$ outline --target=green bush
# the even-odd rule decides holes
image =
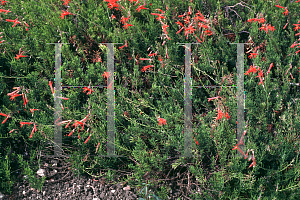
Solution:
[[[150,172],[150,187],[156,187],[161,181],[152,181],[162,178],[171,171],[173,175],[187,171],[196,180],[200,191],[189,198],[254,199],[265,197],[269,199],[295,198],[299,192],[299,140],[298,135],[300,123],[298,114],[299,74],[299,60],[296,48],[289,48],[299,37],[294,29],[299,20],[296,14],[300,4],[295,2],[235,1],[216,2],[212,1],[175,1],[170,2],[152,1],[139,12],[135,11],[142,3],[135,6],[135,2],[119,1],[120,9],[108,8],[108,2],[72,0],[67,8],[61,1],[33,1],[21,2],[13,0],[3,6],[11,11],[4,15],[4,19],[19,19],[22,23],[12,27],[13,23],[1,20],[5,42],[1,43],[0,100],[0,112],[12,115],[6,122],[0,125],[1,134],[0,149],[1,180],[7,184],[1,185],[1,190],[10,194],[12,186],[20,173],[31,177],[30,181],[34,187],[42,188],[43,181],[34,178],[39,160],[34,156],[36,152],[48,154],[49,142],[53,139],[54,117],[53,113],[54,103],[48,81],[54,82],[54,45],[45,43],[71,43],[62,45],[62,84],[75,86],[106,85],[106,79],[101,76],[107,69],[107,47],[98,43],[123,43],[114,45],[115,53],[114,89],[115,93],[115,153],[121,157],[97,157],[106,154],[105,145],[107,141],[106,96],[106,88],[93,88],[92,94],[83,93],[82,88],[62,88],[62,96],[70,99],[63,102],[62,120],[81,120],[90,113],[84,131],[75,132],[69,137],[74,121],[66,128],[62,124],[63,144],[63,151],[71,155],[69,160],[77,174],[87,173],[99,178],[99,169],[105,169],[110,180],[121,170],[135,172],[124,179],[136,187],[144,187],[146,180],[143,175]],[[198,10],[207,19],[212,35],[205,35],[204,43],[198,28],[195,33],[202,43],[191,45],[192,53],[192,78],[193,86],[220,86],[216,88],[194,87],[192,92],[193,135],[199,145],[194,144],[193,151],[195,157],[171,160],[169,158],[184,154],[184,108],[185,48],[176,43],[198,43],[197,38],[190,33],[187,38],[183,30],[177,34],[181,26],[175,23],[179,21],[185,25],[186,15],[181,18],[177,17],[189,11],[190,5],[194,17]],[[245,120],[247,125],[245,139],[245,154],[248,149],[254,149],[256,166],[249,168],[253,161],[236,156],[233,146],[238,142],[236,138],[236,79],[237,75],[236,62],[236,46],[228,43],[250,43],[254,45],[245,45],[244,72],[252,65],[259,66],[263,73],[263,86],[258,76],[259,71],[244,77],[245,99]],[[13,87],[22,87],[27,95],[28,103],[25,108],[21,96],[12,102],[7,94],[14,91]],[[162,9],[166,18],[161,20],[168,26],[166,30],[171,40],[167,39],[160,23],[152,13],[162,13],[156,9]],[[262,25],[259,21],[248,23],[247,19],[262,18],[276,30],[267,32],[261,29]],[[229,113],[230,119],[216,120],[218,108]],[[34,125],[20,127],[20,122],[31,122],[37,123],[37,131],[29,138]],[[139,58],[148,58],[151,51],[157,54],[150,63]],[[125,29],[121,16],[130,18],[126,23],[134,25]],[[155,194],[165,198],[167,187]],[[274,5],[286,6],[290,14],[283,15],[284,10]],[[21,48],[24,56],[18,60],[14,58]],[[159,125],[157,117],[165,119],[166,125]],[[144,72],[140,71],[145,65],[155,65]],[[59,18],[63,10],[73,14]],[[222,99],[208,101],[208,98],[221,96]],[[259,54],[250,59],[250,50]],[[159,59],[159,54],[164,64],[162,69]],[[274,65],[267,76],[271,62]],[[30,108],[39,109],[32,114]],[[127,46],[119,49],[127,40]],[[29,25],[27,32],[24,21]],[[289,24],[282,30],[288,20]],[[249,151],[250,159],[253,151]],[[100,57],[102,62],[96,62]],[[225,85],[233,87],[220,87]]]

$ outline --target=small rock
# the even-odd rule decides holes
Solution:
[[[115,193],[116,190],[111,190],[112,193]]]
[[[103,191],[100,195],[100,198],[104,198],[105,195]]]
[[[52,176],[56,174],[57,172],[58,171],[54,169],[52,173]]]
[[[129,185],[125,187],[124,186],[123,190],[130,190],[131,189]]]
[[[38,175],[42,177],[45,176],[45,170],[43,169],[39,169],[37,172]]]
[[[4,196],[0,191],[0,199],[4,198]]]

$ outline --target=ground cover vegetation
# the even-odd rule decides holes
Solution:
[[[62,119],[63,149],[76,175],[89,174],[96,180],[104,176],[110,179],[114,177],[142,190],[147,183],[162,200],[174,186],[182,188],[181,198],[200,199],[296,199],[300,192],[299,171],[299,89],[300,1],[209,1],[185,1],[179,0],[169,1],[123,0],[119,1],[79,0],[38,0],[20,1],[1,1],[1,10],[0,79],[0,116],[3,121],[0,125],[0,173],[1,191],[11,194],[13,185],[24,176],[28,176],[32,186],[41,189],[45,180],[35,175],[41,164],[41,156],[53,152],[54,110],[54,87],[55,45],[46,43],[63,43],[61,57],[62,85],[83,86],[62,89]],[[193,87],[192,98],[194,157],[179,159],[178,155],[184,155],[184,109],[185,47],[176,43],[199,43],[191,45],[192,81]],[[98,157],[106,154],[107,131],[107,87],[101,88],[87,86],[106,85],[111,74],[107,74],[107,46],[100,43],[123,43],[114,45],[115,134],[115,152],[124,157]],[[244,151],[240,149],[241,144],[236,137],[237,102],[236,98],[237,46],[229,43],[247,43],[244,49],[245,57],[244,61],[245,117]],[[219,86],[214,88],[202,86]]]

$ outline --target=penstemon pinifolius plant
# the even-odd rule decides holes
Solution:
[[[121,158],[96,157],[106,154],[105,145],[107,141],[106,126],[106,88],[92,88],[93,92],[89,96],[80,88],[62,88],[62,96],[70,99],[63,101],[62,121],[73,120],[67,128],[63,124],[62,135],[69,135],[74,128],[74,120],[81,120],[91,112],[84,129],[80,125],[71,136],[63,136],[63,150],[72,156],[73,169],[99,178],[99,169],[111,170],[117,174],[118,170],[135,171],[125,181],[140,188],[145,181],[143,175],[148,171],[152,180],[165,179],[166,174],[176,177],[178,173],[182,175],[179,179],[188,182],[188,176],[198,183],[197,194],[190,194],[189,198],[251,199],[266,198],[284,198],[295,199],[299,191],[298,159],[299,149],[299,110],[299,58],[298,47],[300,18],[296,15],[300,2],[230,1],[216,3],[212,1],[174,1],[170,2],[152,1],[145,4],[132,1],[117,2],[118,7],[101,1],[72,1],[68,3],[48,1],[20,2],[13,0],[4,4],[3,9],[12,11],[3,15],[2,36],[5,41],[1,43],[0,100],[0,113],[12,115],[1,125],[1,141],[1,179],[9,184],[0,187],[8,192],[18,176],[14,171],[26,171],[16,157],[24,155],[25,149],[30,155],[30,159],[36,159],[29,153],[48,146],[53,137],[54,122],[52,93],[48,84],[49,80],[54,82],[54,47],[45,43],[71,43],[62,45],[62,85],[106,85],[106,79],[102,76],[107,70],[107,49],[98,43],[124,43],[115,45],[115,85],[115,151]],[[179,159],[175,156],[184,155],[184,106],[185,48],[176,43],[202,43],[191,45],[192,73],[192,83],[196,86],[216,86],[220,87],[194,87],[192,91],[193,133],[194,139],[193,158]],[[244,138],[246,158],[233,157],[240,144],[236,137],[236,80],[237,74],[235,46],[228,43],[253,43],[245,45],[244,59],[245,121],[247,126]],[[13,87],[22,87],[29,101],[24,108],[21,96],[11,101],[7,95],[13,91]],[[31,138],[32,125],[20,127],[20,122],[35,122],[38,128]],[[160,180],[148,186],[157,190]],[[15,58],[21,50],[26,57]],[[14,23],[9,20],[17,19],[21,22],[12,27]],[[41,109],[32,115],[29,109]],[[88,143],[84,143],[91,133]],[[27,166],[35,170],[33,165]]]

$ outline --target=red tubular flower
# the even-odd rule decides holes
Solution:
[[[11,102],[13,99],[15,102],[15,97],[22,96],[19,94],[14,94],[16,95],[12,95],[10,98]]]
[[[288,8],[285,8],[285,12],[282,13],[286,16],[289,12],[287,9]]]
[[[12,89],[16,89],[16,90],[12,92],[7,94],[9,96],[15,95],[14,94],[19,92],[20,91],[20,87],[15,87]]]
[[[151,57],[153,56],[157,56],[157,50],[156,53],[152,53],[152,51],[147,55]],[[150,61],[150,63],[151,63],[151,62]]]
[[[23,103],[25,106],[25,108],[28,101],[25,95],[23,93],[22,95],[23,99],[24,103]]]
[[[68,15],[75,15],[67,11],[62,10],[63,12],[59,18],[64,19],[65,16]]]
[[[271,26],[269,23],[268,28],[268,29],[274,32],[275,28],[275,26]]]
[[[32,122],[20,122],[21,126],[21,129],[23,125],[28,124],[29,126],[34,123]]]
[[[68,136],[71,136],[75,129],[75,127],[70,133]]]
[[[263,30],[265,30],[267,33],[268,31],[265,26],[266,25],[261,25],[263,26],[258,29],[262,31]]]
[[[217,120],[218,120],[222,119],[224,115],[222,111],[219,109],[218,108],[218,113]]]
[[[85,118],[80,121],[81,122],[83,122],[83,126],[81,130],[85,129],[84,128],[85,123],[90,114],[90,112]]]
[[[75,129],[76,127],[77,129],[78,125],[83,125],[83,123],[76,120],[75,119],[75,123],[71,126],[75,126]]]
[[[65,2],[64,3],[63,5],[68,6],[68,2],[69,3],[72,1],[70,0],[60,0]]]
[[[237,144],[236,145],[235,147],[234,145],[232,150],[236,150],[236,149],[245,156],[245,153],[239,148]]]
[[[193,138],[195,141],[198,146],[199,144],[193,135]]]
[[[137,3],[140,1],[136,0],[127,0],[131,3],[136,2]]]
[[[110,85],[107,86],[107,90],[108,89],[112,90],[112,83],[114,82],[111,82]]]
[[[158,125],[162,125],[160,126],[165,125],[166,125],[166,120],[162,118],[160,118],[158,119],[159,123]]]
[[[91,134],[90,134],[86,141],[84,143],[86,144],[90,138],[91,136]]]
[[[176,34],[179,34],[183,29],[184,28],[186,27],[182,27],[179,31],[176,32]]]
[[[205,34],[209,36],[212,35],[212,31],[209,30],[205,30]]]
[[[32,138],[34,130],[34,127],[33,129],[30,136],[28,137],[31,138]]]
[[[147,58],[140,58],[140,60],[149,60],[151,64],[151,60],[153,59]]]
[[[146,65],[148,66],[144,66],[141,70],[143,72],[145,72],[148,68],[153,67],[155,66],[153,65]]]
[[[1,123],[4,124],[10,116],[5,117],[7,118]]]
[[[57,123],[57,125],[61,126],[60,125],[71,121],[73,120],[66,120],[68,121],[64,121]]]
[[[7,117],[7,115],[3,113],[0,113],[1,116],[3,116]]]
[[[196,15],[200,15],[203,20],[204,18],[204,17],[198,9]]]
[[[69,98],[61,97],[57,97],[56,95],[57,98],[65,100],[69,100]]]
[[[21,48],[20,48],[19,52],[19,56],[17,53],[15,59],[17,60],[22,57],[28,57],[23,55],[21,55],[25,52],[24,51],[21,53]]]
[[[188,25],[190,26],[187,28],[185,28],[185,35],[187,35],[187,40],[188,38],[188,34],[193,33],[195,33],[193,32],[197,29],[194,29],[192,25]]]
[[[98,142],[96,149],[96,154],[99,147],[100,143]]]
[[[115,2],[115,0],[114,1],[110,0],[105,0],[103,1],[109,2],[108,5],[108,6],[110,10],[115,7],[116,7],[116,10],[120,10],[118,9],[119,5]]]
[[[17,90],[7,94],[9,96],[16,95],[14,94],[19,92],[19,89]]]
[[[258,68],[260,72],[259,71],[258,76],[255,77],[259,77],[260,81],[259,85],[262,84],[263,86],[263,82],[262,78],[264,78],[263,75],[263,73],[260,68]]]
[[[131,24],[126,24],[122,27],[126,27],[124,28],[128,29],[128,26],[134,26]]]
[[[181,18],[185,16],[187,14],[184,13],[183,15],[180,15],[177,17]]]
[[[167,50],[167,45],[166,48],[166,56],[168,60],[169,58]]]
[[[142,5],[140,6],[136,9],[139,13],[141,10],[142,9],[150,9],[148,8],[143,7],[146,5]]]
[[[64,110],[64,108],[62,104],[60,104],[63,110]]]
[[[161,55],[159,55],[159,61],[161,62],[161,66],[163,69],[163,62],[162,61],[164,60],[161,59]]]
[[[14,27],[16,25],[22,23],[16,19],[18,18],[14,19],[16,20],[6,19],[7,22],[14,22],[14,25],[11,26]]]
[[[71,119],[70,122],[64,127],[67,128],[72,121]]]
[[[199,21],[198,26],[201,28],[207,29],[209,27],[205,25],[204,25],[200,22]]]
[[[12,12],[12,11],[1,9],[0,8],[0,14],[1,12],[5,12],[6,15],[8,12]],[[3,6],[3,1],[2,4]],[[6,1],[5,0],[5,2],[6,2]]]
[[[296,31],[300,29],[299,25],[300,25],[300,24],[293,24],[293,25],[297,27],[294,27],[295,32]]]
[[[249,77],[249,73],[253,72],[253,74],[257,72],[256,67],[257,66],[251,65],[249,69],[245,74],[246,76],[247,74]]]
[[[216,97],[208,98],[208,102],[215,99],[222,98],[218,96]]]
[[[24,24],[28,27],[30,26],[24,21]]]
[[[54,93],[52,85],[52,82],[50,80],[48,86],[49,84],[50,88],[53,95]]]
[[[158,17],[156,19],[157,21],[161,21],[161,19],[165,19],[166,18],[162,15],[164,14],[151,13],[153,15],[157,15]]]
[[[53,123],[55,123],[60,120],[58,119],[61,119],[61,117],[60,117]]]
[[[283,7],[278,5],[274,5],[279,8],[285,8]]]
[[[252,163],[249,167],[249,169],[252,165],[254,168],[256,163],[255,160],[254,151],[252,149],[253,159],[252,157],[253,161]]]
[[[166,35],[167,34],[169,33],[165,30],[169,27],[169,26],[165,24],[164,23],[162,28]],[[163,22],[162,21],[162,23],[163,23]]]
[[[19,129],[14,129],[9,132],[10,133],[14,131]]]
[[[243,133],[243,134],[238,144],[239,145],[244,145],[243,139],[245,135],[247,132],[247,130],[245,130]],[[246,125],[245,128],[247,128],[248,125]],[[247,154],[248,154],[248,153],[247,152]],[[246,157],[245,158],[246,160]]]
[[[34,124],[34,128],[35,132],[37,131],[36,126],[36,124]]]
[[[30,109],[30,111],[32,114],[33,117],[33,112],[38,110],[40,109]]]
[[[249,53],[251,54],[247,57],[251,59],[252,59],[252,58],[254,54],[254,59],[257,55],[257,53]]]
[[[186,17],[184,20],[185,23],[187,24],[191,23],[190,22],[189,18],[191,17],[187,16]]]
[[[178,24],[183,27],[184,25],[180,22],[178,21],[174,23]]]
[[[300,45],[300,43],[296,44],[296,42],[294,42],[290,47],[290,48],[294,48],[295,46]]]
[[[254,22],[258,20],[255,18],[251,19],[249,19],[246,21],[251,23],[253,21]]]
[[[124,45],[118,48],[121,49],[125,47],[127,47],[127,40],[125,40],[125,45]]]
[[[273,63],[271,63],[269,68],[267,72],[267,76],[269,74],[272,67],[274,67]]]
[[[260,23],[264,23],[265,21],[265,20],[262,16],[262,18],[255,20],[258,21]]]
[[[108,78],[110,76],[109,73],[110,72],[104,72],[102,76],[102,77],[106,78],[104,77]]]
[[[225,114],[226,119],[231,117],[229,115],[227,111]]]
[[[128,21],[130,16],[129,15],[126,19],[123,15],[121,18],[121,23],[123,24]]]
[[[2,6],[6,4],[4,3],[9,1],[2,0],[1,1]]]
[[[84,92],[89,91],[87,94],[88,95],[92,93],[90,92],[95,92],[91,89],[86,87],[82,88],[85,90],[82,92],[86,93]]]

